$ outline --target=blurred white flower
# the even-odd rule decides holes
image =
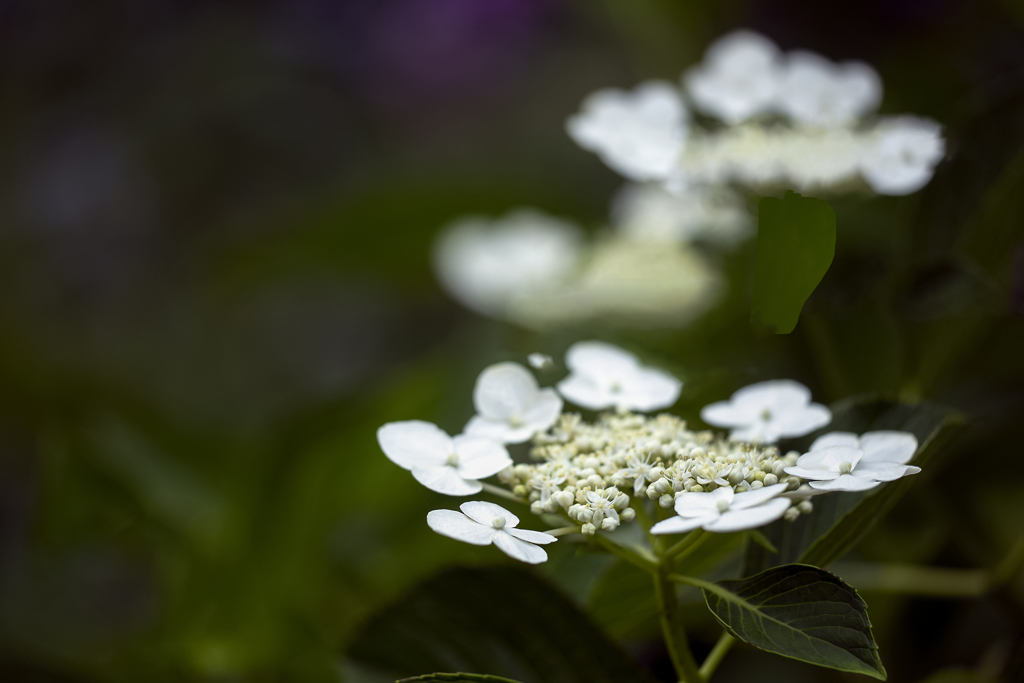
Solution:
[[[872,135],[872,144],[866,149],[861,161],[861,172],[868,184],[878,193],[888,195],[904,195],[913,193],[927,185],[933,175],[935,167],[945,154],[945,145],[940,126],[935,122],[911,116],[904,116],[885,119],[879,122]]]
[[[863,116],[876,110],[882,99],[882,82],[876,71],[866,63],[853,61],[837,64],[813,52],[797,50],[787,54],[779,92],[778,106],[781,112],[797,123],[820,127],[835,127],[851,125]]]
[[[789,487],[784,483],[738,493],[728,486],[720,487],[711,492],[686,492],[679,495],[675,502],[676,516],[657,523],[651,529],[652,534],[670,534],[687,532],[701,527],[708,531],[724,533],[756,528],[770,523],[782,517],[791,504],[789,499],[777,497]]]
[[[537,432],[546,430],[554,424],[561,412],[563,402],[553,388],[540,389],[533,375],[523,366],[513,362],[505,362],[489,366],[478,377],[473,394],[474,404],[478,414],[471,418],[464,430],[466,434],[490,439],[504,443],[520,443],[529,439]]]
[[[592,94],[584,101],[581,112],[569,118],[566,125],[569,135],[582,147],[598,154],[609,167],[628,178],[640,181],[665,178],[674,170],[687,136],[687,112],[678,92],[672,85],[661,81],[649,81],[638,86],[631,92],[614,89],[601,90]]]
[[[442,535],[474,545],[484,546],[493,544],[509,556],[520,561],[532,564],[544,563],[548,558],[546,551],[535,544],[547,544],[557,541],[556,537],[546,533],[515,528],[520,521],[515,515],[498,505],[480,501],[470,501],[460,505],[461,512],[450,510],[435,510],[428,513],[427,522],[431,529]]]
[[[498,219],[492,220],[480,217],[467,217],[455,222],[442,233],[435,245],[433,259],[437,277],[449,294],[469,308],[484,315],[504,317],[514,300],[531,292],[548,289],[563,281],[574,269],[580,254],[582,237],[578,228],[570,223],[531,209],[517,209]]]
[[[732,244],[750,234],[751,217],[737,192],[725,186],[683,184],[674,184],[671,192],[656,184],[627,184],[617,194],[612,207],[613,224],[619,233],[634,240],[658,243],[669,242],[686,244],[700,237],[721,245]]]
[[[542,328],[584,323],[596,320],[635,327],[676,327],[684,325],[716,303],[723,288],[722,276],[699,252],[687,246],[629,239],[613,236],[594,245],[578,276],[564,285],[519,299],[513,309],[512,318],[532,327]]]
[[[574,343],[566,353],[566,364],[571,374],[558,384],[558,390],[566,399],[582,407],[596,410],[614,407],[621,410],[635,410],[646,412],[670,406],[677,401],[683,383],[664,371],[643,366],[635,355],[613,345],[597,341]]]
[[[799,458],[795,466],[784,468],[787,474],[810,480],[811,488],[823,491],[860,491],[873,488],[882,483],[920,472],[920,468],[905,464],[912,459],[917,450],[918,442],[912,433],[895,431],[877,431],[866,433],[859,437],[854,434],[845,432],[834,432],[821,436],[812,443],[810,451]]]
[[[683,79],[687,92],[700,110],[730,124],[739,123],[759,114],[771,111],[775,105],[782,73],[780,52],[774,43],[762,35],[746,30],[739,30],[722,37],[708,48],[701,63],[687,71]]]
[[[528,361],[531,366],[532,367],[538,370],[545,370],[552,369],[554,365],[553,359],[547,355],[539,353],[532,353],[528,355]]]
[[[779,438],[802,436],[828,424],[833,416],[827,407],[811,402],[811,392],[800,383],[790,380],[772,380],[747,386],[735,392],[729,400],[717,402],[704,407],[700,414],[702,420],[714,426],[731,428],[730,437],[734,439],[769,444],[776,442]]]
[[[434,424],[419,420],[385,423],[377,432],[378,443],[385,454],[392,462],[411,472],[416,480],[431,490],[448,495],[470,495],[483,490],[478,480],[495,474],[513,464],[506,448],[501,444],[489,439],[474,436],[460,435],[453,438]]]

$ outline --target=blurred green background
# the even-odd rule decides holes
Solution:
[[[386,421],[421,417],[457,433],[471,413],[472,382],[483,366],[538,350],[558,357],[573,340],[597,337],[629,347],[686,380],[676,412],[686,417],[750,381],[788,376],[806,383],[823,403],[866,392],[943,403],[967,413],[972,425],[859,550],[861,558],[971,568],[992,567],[1024,531],[1022,422],[1024,395],[1024,7],[1012,1],[886,0],[836,4],[798,0],[262,0],[257,2],[0,0],[0,204],[0,681],[339,681],[342,653],[367,616],[445,564],[502,562],[504,556],[437,537],[423,523],[425,512],[452,502],[422,488],[378,452],[374,430]],[[721,34],[740,25],[761,31],[783,46],[873,63],[886,83],[882,112],[930,116],[945,125],[952,153],[926,191],[908,197],[826,196],[839,218],[836,259],[791,336],[762,337],[748,327],[754,240],[717,259],[730,279],[726,301],[684,329],[633,331],[608,324],[539,334],[476,316],[449,299],[434,282],[428,249],[443,224],[465,213],[497,214],[529,204],[600,230],[620,179],[567,137],[562,124],[590,91],[656,77],[674,80]],[[1024,602],[1020,585],[983,599],[937,600],[865,593],[891,681],[916,681],[947,665],[1024,671]],[[664,665],[649,605],[628,595],[622,609],[597,613],[600,621],[657,671]],[[841,680],[831,673],[739,649],[720,671],[719,679]],[[544,571],[566,586],[594,567],[565,550]],[[705,652],[718,634],[706,614],[694,622],[697,652]]]

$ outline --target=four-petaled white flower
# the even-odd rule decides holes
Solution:
[[[533,209],[519,208],[500,218],[466,217],[457,220],[444,230],[434,246],[433,261],[438,279],[447,292],[468,308],[488,316],[509,317],[513,303],[524,296],[554,288],[567,279],[575,268],[581,252],[582,235],[576,225]]]
[[[471,418],[464,430],[466,434],[488,438],[504,443],[520,443],[530,439],[535,433],[548,429],[558,418],[561,413],[563,401],[552,388],[540,389],[534,377],[525,367],[513,362],[505,362],[489,366],[478,377],[474,391],[474,404],[478,414]]]
[[[820,491],[861,491],[873,488],[884,482],[892,481],[907,475],[920,472],[920,468],[905,464],[911,460],[917,449],[917,439],[911,433],[894,431],[877,431],[866,433],[859,437],[852,433],[835,432],[824,435],[815,440],[810,451],[799,458],[795,466],[785,468],[785,472],[791,475],[810,480],[810,486]]]
[[[493,544],[512,558],[531,564],[538,564],[547,561],[547,553],[535,544],[547,544],[557,541],[556,537],[546,533],[516,528],[520,520],[513,514],[500,506],[488,502],[470,501],[460,505],[461,512],[450,510],[435,510],[428,513],[427,522],[431,529],[438,533],[470,544],[483,546]]]
[[[735,392],[729,400],[717,402],[704,407],[700,414],[702,420],[714,426],[731,428],[730,436],[734,439],[768,444],[775,443],[779,438],[802,436],[828,424],[832,417],[828,407],[810,402],[811,396],[810,391],[800,383],[790,380],[772,380],[747,386]]]
[[[711,45],[706,52],[702,63],[690,69],[684,76],[684,83],[691,98],[701,110],[730,124],[740,123],[758,114],[770,111],[775,104],[781,75],[781,55],[776,45],[765,37],[751,31],[741,30],[726,35]]]
[[[701,527],[708,531],[724,533],[760,527],[779,519],[791,505],[791,500],[777,497],[789,487],[783,483],[738,493],[728,486],[720,487],[709,493],[682,493],[675,502],[676,516],[657,523],[651,529],[652,534],[668,534],[688,532]]]
[[[649,81],[638,86],[631,92],[614,89],[604,89],[591,94],[583,103],[581,112],[571,117],[566,124],[569,135],[582,147],[598,154],[609,167],[627,177],[638,181],[664,179],[674,170],[687,136],[687,112],[677,91],[669,82]]]
[[[387,457],[397,465],[411,471],[416,480],[428,488],[443,494],[459,496],[477,493],[483,489],[478,480],[492,475],[513,464],[506,448],[493,440],[475,436],[461,435],[452,437],[432,423],[416,420],[386,423],[377,432],[378,443]]]
[[[931,179],[935,167],[945,154],[945,145],[939,125],[932,121],[911,116],[904,116],[885,119],[879,122],[874,134],[876,142],[861,158],[861,173],[872,189],[881,194],[892,195],[904,195],[913,193],[925,186]]]
[[[813,52],[797,50],[787,54],[784,75],[781,82],[778,105],[782,112],[796,122],[819,127],[835,127],[851,125],[864,115],[874,111],[881,102],[882,90],[881,80],[874,68],[863,62],[853,61],[837,64]]]
[[[664,371],[643,366],[635,355],[613,345],[597,341],[577,342],[570,347],[566,355],[566,364],[571,373],[557,385],[560,393],[568,400],[582,407],[596,410],[614,407],[623,410],[634,410],[646,412],[670,406],[678,399],[682,385],[680,381]]]

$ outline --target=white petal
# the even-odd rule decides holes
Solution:
[[[874,431],[863,434],[860,439],[860,447],[864,454],[863,461],[874,463],[883,461],[904,464],[912,459],[917,450],[918,444],[916,437],[909,432],[893,431]]]
[[[528,426],[514,428],[506,421],[486,418],[480,415],[476,415],[470,419],[464,428],[464,434],[487,439],[501,443],[517,443],[528,440],[534,433]]]
[[[806,470],[819,470],[825,472],[838,472],[842,463],[846,462],[850,463],[851,469],[859,463],[863,456],[863,451],[845,446],[829,446],[821,449],[811,451],[799,457],[797,461],[797,467]]]
[[[880,485],[880,482],[865,477],[861,477],[848,474],[845,474],[833,480],[829,481],[814,481],[810,482],[810,486],[815,489],[829,491],[859,491],[868,490]]]
[[[704,526],[706,530],[719,533],[724,533],[760,527],[779,519],[791,505],[791,501],[784,498],[775,498],[759,506],[738,510],[728,510],[717,519]]]
[[[812,443],[809,450],[812,451],[832,446],[844,446],[852,448],[859,448],[859,440],[856,434],[848,432],[840,432],[830,432],[819,437]]]
[[[769,500],[781,494],[788,488],[788,484],[782,483],[763,487],[759,489],[745,491],[735,495],[729,510],[736,510],[749,508],[760,505]]]
[[[385,454],[391,461],[406,469],[442,464],[453,451],[453,444],[450,436],[434,424],[418,420],[387,423],[377,430],[378,443]]]
[[[635,355],[614,345],[598,341],[588,341],[574,343],[566,352],[566,365],[572,371],[586,376],[605,379],[612,381],[634,374],[640,366],[639,361]]]
[[[412,469],[411,471],[415,479],[428,488],[437,492],[454,496],[462,496],[477,493],[482,490],[482,486],[478,481],[465,479],[459,475],[455,468],[445,465]]]
[[[555,423],[560,415],[563,407],[563,401],[553,388],[544,388],[536,393],[533,403],[521,417],[522,421],[528,426],[532,428],[533,432],[545,431]]]
[[[674,508],[677,514],[683,517],[696,517],[717,516],[718,512],[717,505],[719,498],[714,495],[715,492],[685,492],[675,500]]]
[[[853,473],[855,476],[862,477],[884,482],[893,481],[909,474],[917,474],[921,469],[917,467],[886,462],[866,463],[862,462],[861,466],[857,467]]]
[[[779,409],[773,416],[772,425],[784,437],[799,437],[810,433],[828,424],[832,419],[832,414],[828,408],[820,404],[813,403],[799,408],[785,409]]]
[[[468,543],[482,546],[490,544],[497,530],[489,524],[485,526],[470,519],[464,514],[451,510],[435,510],[428,513],[427,518],[428,526],[436,532],[445,536]]]
[[[535,352],[528,355],[528,361],[531,366],[532,367],[539,370],[546,369],[554,367],[553,359],[547,355]]]
[[[522,416],[531,405],[538,390],[538,385],[533,375],[522,365],[512,362],[504,362],[489,366],[479,375],[475,385],[473,397],[476,410],[482,416],[497,420],[506,420],[513,416]]]
[[[717,518],[717,515],[711,516],[688,518],[677,516],[666,519],[655,524],[651,529],[651,534],[673,534],[691,531]]]
[[[468,501],[460,504],[460,509],[467,516],[474,521],[487,526],[492,526],[492,522],[497,517],[505,518],[505,527],[513,527],[517,526],[520,520],[514,514],[502,507],[493,503],[482,501]]]
[[[701,419],[708,424],[719,427],[746,426],[757,420],[760,411],[748,409],[740,409],[733,405],[731,401],[720,401],[705,406],[700,412]]]
[[[503,530],[494,535],[493,544],[509,556],[520,561],[531,564],[537,564],[545,562],[548,559],[547,554],[543,549],[537,546],[515,538]]]
[[[597,410],[614,407],[616,397],[607,388],[597,385],[594,380],[581,374],[573,373],[557,384],[557,389],[565,399],[581,407],[593,410]]]
[[[749,385],[738,390],[731,396],[730,401],[738,407],[753,408],[758,410],[769,409],[775,410],[799,406],[807,405],[811,396],[809,389],[805,386],[793,380],[770,380]]]
[[[749,426],[736,429],[730,430],[730,437],[734,440],[745,441],[753,443],[768,444],[774,444],[780,437],[779,432],[774,429],[771,422],[763,421],[759,421]]]
[[[787,474],[808,480],[831,480],[841,476],[839,470],[815,469],[809,469],[796,466],[791,467],[785,467],[784,470]]]
[[[540,544],[547,544],[555,542],[559,539],[551,534],[531,530],[511,528],[506,524],[505,531],[514,537],[529,543]]]
[[[648,412],[671,406],[677,401],[682,388],[682,382],[668,373],[657,369],[649,368],[640,368],[632,378],[623,381],[623,389],[617,403],[625,408],[644,412]]]
[[[469,479],[478,479],[490,476],[513,464],[506,448],[501,444],[492,440],[474,436],[460,435],[453,439],[455,451],[459,459],[457,468],[460,476]]]
[[[739,30],[722,37],[709,47],[701,63],[687,72],[684,81],[687,91],[700,109],[730,124],[736,124],[772,108],[778,97],[778,90],[781,73],[779,50],[769,39],[750,31]]]

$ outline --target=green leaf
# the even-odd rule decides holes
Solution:
[[[743,574],[750,575],[769,567],[795,562],[823,567],[837,560],[857,544],[909,489],[920,475],[913,475],[881,486],[863,493],[843,492],[812,498],[813,512],[792,522],[778,521],[759,530],[779,550],[774,554],[755,542],[748,545]],[[962,417],[946,408],[928,403],[912,405],[877,400],[872,397],[853,397],[831,405],[833,420],[824,431],[848,431],[860,434],[868,431],[888,429],[913,432],[921,445],[912,463],[924,469],[958,431],[963,422]],[[793,449],[804,452],[820,432],[791,443]]]
[[[547,583],[524,569],[505,567],[451,569],[418,586],[401,599],[370,619],[346,652],[353,665],[398,678],[420,675],[425,671],[461,671],[507,677],[525,683],[650,683],[650,677],[579,609]]]
[[[519,683],[511,679],[496,676],[460,673],[434,673],[420,676],[402,679],[397,683]]]
[[[702,589],[708,606],[722,624],[732,635],[757,648],[809,663],[844,671],[864,674],[884,680],[886,676],[872,633],[866,605],[854,589],[833,574],[815,567],[793,564],[770,569],[749,578],[705,585]]]
[[[830,266],[834,257],[836,236],[836,217],[830,206],[823,200],[802,196],[793,192],[787,192],[782,200],[766,196],[760,201],[758,231],[755,260],[751,322],[756,327],[767,327],[777,334],[786,334],[794,329],[803,306]]]

